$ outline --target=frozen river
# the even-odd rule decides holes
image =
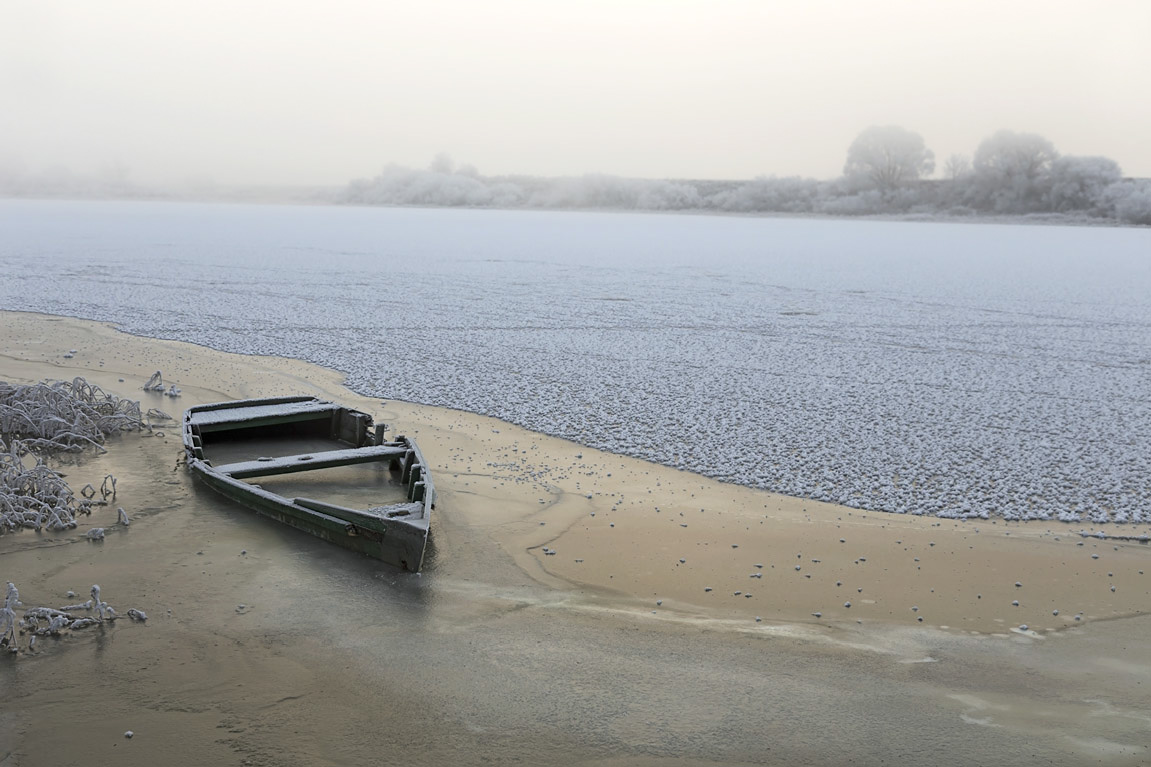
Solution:
[[[370,395],[447,406],[491,415],[546,433],[747,485],[871,509],[933,515],[1065,519],[1084,522],[1151,521],[1151,230],[560,212],[241,206],[165,203],[0,201],[0,308],[70,315],[111,322],[130,332],[240,352],[297,357],[347,372],[350,387]]]

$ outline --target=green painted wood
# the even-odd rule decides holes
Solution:
[[[345,548],[362,553],[389,564],[416,572],[422,564],[428,531],[426,519],[420,527],[401,520],[386,520],[390,523],[384,531],[373,531],[319,511],[303,508],[282,497],[214,472],[202,462],[194,461],[190,466],[206,484],[227,497],[265,516]]]
[[[217,472],[231,476],[236,479],[278,475],[388,460],[405,454],[407,450],[406,446],[379,445],[285,456],[265,461],[261,460],[245,461],[213,467]]]

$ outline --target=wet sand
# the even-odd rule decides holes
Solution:
[[[35,653],[0,659],[0,764],[334,764],[401,761],[416,764],[779,764],[1144,763],[1151,715],[1151,650],[1141,638],[1151,629],[1148,546],[1078,537],[1082,524],[963,522],[871,513],[725,485],[691,474],[600,452],[468,413],[358,397],[343,388],[341,374],[296,361],[224,354],[195,346],[125,335],[100,323],[0,312],[0,380],[25,381],[78,376],[176,415],[195,402],[286,393],[316,394],[349,403],[417,439],[434,470],[439,496],[424,574],[402,573],[231,506],[178,470],[179,432],[114,439],[107,452],[65,469],[75,487],[113,473],[132,527],[113,527],[115,509],[97,511],[74,532],[0,535],[0,581],[15,580],[26,604],[63,605],[66,592],[100,583],[110,604],[147,610],[147,625],[117,624],[42,643]],[[139,390],[157,368],[184,392],[176,401]],[[82,540],[88,526],[111,526],[103,544]],[[1115,527],[1111,533],[1144,534],[1146,529]]]

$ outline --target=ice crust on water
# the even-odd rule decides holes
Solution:
[[[543,212],[3,201],[0,216],[7,234],[0,246],[0,307],[85,316],[143,335],[190,341],[234,352],[294,356],[344,371],[352,388],[370,396],[454,407],[499,417],[535,430],[741,484],[873,510],[956,517],[1046,518],[1091,523],[1151,521],[1151,485],[1145,447],[1151,440],[1151,279],[1149,230]]]

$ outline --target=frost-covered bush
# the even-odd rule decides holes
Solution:
[[[889,211],[890,207],[884,194],[878,190],[868,190],[861,193],[821,199],[816,202],[815,212],[831,215],[845,215],[849,216],[875,214]]]
[[[35,458],[29,459],[29,448],[17,439],[8,444],[0,436],[0,533],[22,528],[58,530],[76,527],[76,514],[85,507],[86,501],[76,497],[62,475],[46,466],[43,461]]]
[[[0,610],[0,648],[12,654],[20,652],[19,637],[26,635],[28,639],[25,649],[30,652],[36,652],[37,637],[47,636],[60,637],[64,631],[75,631],[117,620],[121,615],[101,597],[101,586],[94,584],[90,589],[91,598],[85,602],[56,608],[43,606],[27,607],[21,602],[19,592],[14,583],[7,582],[6,595]],[[134,622],[143,622],[147,620],[146,612],[131,607],[125,614]],[[23,617],[18,619],[15,611],[24,607]],[[71,591],[68,596],[76,596]]]
[[[1103,157],[1080,157],[1064,156],[1051,162],[1044,207],[1048,210],[1060,212],[1067,211],[1085,211],[1102,212],[1104,191],[1123,177],[1119,165],[1113,160]]]
[[[111,395],[80,377],[69,381],[44,382],[30,385],[15,385],[0,381],[0,436],[20,440],[31,450],[79,450],[92,445],[101,450],[106,437],[124,431],[137,431],[149,427],[138,403]]]
[[[1117,219],[1128,224],[1151,225],[1151,181],[1144,179],[1132,181],[1125,181],[1109,186],[1102,194],[1102,207]]]
[[[509,182],[498,182],[489,186],[488,189],[490,196],[489,204],[496,207],[517,207],[523,204],[526,196],[524,190],[516,184]]]
[[[630,179],[600,174],[549,179],[499,179],[482,177],[471,165],[453,169],[449,160],[441,156],[426,170],[417,170],[393,164],[388,166],[376,177],[352,181],[340,197],[341,202],[384,205],[414,205],[460,207],[496,207],[589,208],[663,210],[697,209],[704,206],[704,199],[690,183],[659,180]]]
[[[641,181],[600,174],[589,174],[581,177],[565,177],[552,180],[534,193],[528,203],[535,207],[636,209],[642,188]]]
[[[590,208],[660,210],[700,209],[705,203],[695,186],[688,183],[663,180],[632,179],[600,174],[589,174],[578,177],[566,177],[543,180],[528,198],[527,204],[532,207],[557,208]]]
[[[343,200],[347,202],[374,204],[421,205],[444,206],[482,206],[492,204],[493,190],[482,181],[470,175],[436,170],[415,170],[397,165],[389,165],[377,176],[370,180],[358,180],[352,183],[345,192]],[[501,195],[508,198],[510,190],[503,189]]]
[[[772,176],[762,176],[734,188],[719,192],[711,198],[712,206],[722,210],[734,212],[811,212],[823,186],[828,186],[813,179],[794,177],[779,178]]]
[[[136,431],[150,427],[137,402],[121,399],[78,377],[72,381],[18,385],[0,381],[0,532],[22,528],[55,530],[76,527],[75,514],[88,511],[95,489],[88,485],[83,492],[86,497],[78,499],[61,474],[44,464],[43,456],[60,451],[79,451],[90,446],[100,450],[107,437],[123,431]],[[116,494],[112,477],[101,491],[105,497]]]
[[[694,186],[685,183],[666,181],[653,181],[647,183],[637,197],[636,204],[638,208],[648,210],[689,210],[703,208],[703,199],[698,191]]]

